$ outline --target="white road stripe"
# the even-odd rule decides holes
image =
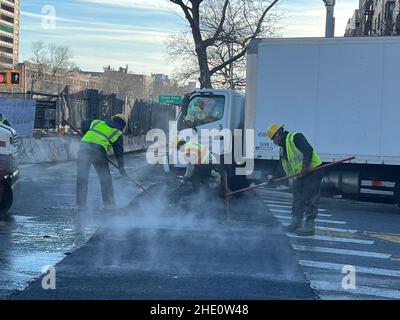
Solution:
[[[293,207],[290,205],[283,205],[275,204],[271,204],[267,202],[268,207],[278,207],[291,209]],[[324,212],[328,210],[325,209],[318,209],[318,211]],[[328,215],[326,216],[330,216],[332,215]],[[289,212],[291,212],[290,210]]]
[[[320,230],[330,232],[340,232],[349,233],[353,234],[358,232],[358,230],[352,229],[333,228],[330,227],[320,226],[315,226],[316,230]],[[290,224],[288,223],[282,222],[281,221],[282,225],[287,226]]]
[[[364,286],[356,286],[356,289],[346,289],[348,290],[343,289],[339,283],[333,283],[325,281],[321,281],[311,280],[311,287],[319,291],[337,291],[344,292],[347,294],[365,295],[370,296],[385,298],[392,299],[400,299],[400,291],[397,290],[383,289],[376,288]]]
[[[356,266],[354,266],[355,269],[357,273],[361,273],[375,275],[394,277],[400,278],[400,271],[396,270],[376,268]],[[301,260],[300,259],[299,264],[305,267],[317,268],[324,269],[339,271],[341,272],[343,268],[344,264],[340,264],[325,262],[314,261],[308,260]]]
[[[272,212],[276,212],[290,214],[290,216],[292,212],[287,210],[278,209],[270,208],[269,210]],[[326,214],[318,213],[319,216],[328,217],[332,217],[332,215],[330,214]]]
[[[316,219],[315,222],[329,223],[334,224],[347,224],[347,222],[343,221],[330,220],[320,219]],[[274,215],[274,217],[281,219],[293,219],[289,216],[279,215]]]
[[[325,247],[303,246],[304,245],[294,245],[292,244],[293,249],[300,251],[309,251],[314,252],[331,253],[336,254],[349,255],[367,257],[375,258],[388,259],[392,256],[390,254],[375,252],[363,251],[353,250],[341,249]]]
[[[274,200],[263,200],[263,202],[268,203],[280,204],[285,205],[291,205],[291,202],[274,201],[272,201]]]
[[[328,236],[317,235],[311,236],[299,236],[295,234],[287,233],[287,236],[291,238],[308,239],[324,241],[340,242],[361,244],[370,245],[374,244],[374,241],[370,240],[365,240],[349,238],[338,237]]]

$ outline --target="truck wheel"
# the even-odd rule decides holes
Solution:
[[[10,185],[7,181],[2,181],[0,187],[0,216],[5,216],[9,209],[10,209],[13,202],[13,191]]]
[[[394,199],[396,203],[397,206],[400,207],[400,181],[398,181],[395,183],[394,194]]]

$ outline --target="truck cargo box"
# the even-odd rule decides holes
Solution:
[[[365,37],[363,38],[311,38],[255,40],[249,47],[248,56],[245,119],[245,129],[255,129],[255,159],[279,159],[278,147],[274,146],[266,135],[267,126],[273,122],[285,124],[288,131],[304,133],[324,161],[328,162],[354,155],[357,163],[380,164],[400,164],[400,147],[399,130],[400,109],[398,83],[400,72],[400,37]]]

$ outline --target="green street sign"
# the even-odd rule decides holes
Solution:
[[[167,95],[160,95],[158,100],[159,102],[159,104],[170,104],[179,105],[181,104],[183,99],[181,96]]]

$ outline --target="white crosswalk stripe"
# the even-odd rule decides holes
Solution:
[[[317,252],[324,253],[329,253],[346,255],[350,255],[364,257],[376,258],[385,259],[389,259],[391,256],[391,254],[375,252],[365,251],[354,250],[342,249],[326,247],[305,246],[301,245],[296,245],[292,244],[293,249],[301,251]]]
[[[326,232],[334,232],[349,233],[354,234],[358,232],[358,230],[354,229],[350,229],[336,228],[321,226],[315,226],[316,231],[317,230],[320,230]],[[286,222],[282,222],[283,227],[284,226],[288,226],[290,224]]]
[[[270,208],[268,209],[272,212],[276,212],[283,213],[291,215],[292,212],[288,210],[278,209],[274,208]],[[318,213],[318,216],[323,217],[332,217],[332,215],[328,214],[324,214]]]
[[[270,207],[275,207],[286,208],[290,209],[293,207],[290,205],[276,204],[272,204],[268,202],[270,201],[266,201],[266,202],[269,208]],[[318,209],[319,212],[324,212],[328,210],[325,209]],[[331,215],[325,215],[328,216],[333,216]],[[287,212],[291,212],[290,210]]]
[[[299,236],[295,234],[287,233],[287,236],[290,238],[303,239],[307,239],[325,241],[337,242],[348,243],[352,243],[370,245],[374,244],[374,240],[365,240],[349,238],[338,237],[328,236],[317,235],[304,237],[305,236]]]
[[[291,233],[286,233],[291,243],[292,248],[300,255],[299,264],[303,267],[312,287],[321,299],[400,299],[400,290],[398,290],[400,275],[400,271],[393,267],[393,255],[389,252],[383,252],[376,248],[374,239],[366,238],[365,234],[355,229],[346,228],[348,221],[334,219],[334,211],[320,208],[318,214],[318,219],[316,219],[316,235],[306,237]],[[269,194],[265,192],[260,195],[268,209],[278,220],[284,226],[288,226],[291,218],[291,199],[286,200],[277,192]],[[343,289],[342,281],[346,275],[343,271],[344,265],[350,265],[355,268],[357,283],[355,289]],[[340,224],[344,227],[334,227]]]
[[[325,223],[336,224],[347,224],[347,222],[343,221],[332,220],[320,219],[316,219],[315,222]],[[274,217],[281,219],[293,219],[289,216],[274,214]]]
[[[357,286],[356,289],[350,289],[344,290],[340,284],[341,283],[330,282],[326,281],[310,280],[311,287],[320,291],[344,291],[347,293],[361,295],[370,296],[378,298],[398,299],[400,298],[400,294],[398,290],[384,289],[365,286]]]
[[[366,274],[383,276],[394,277],[400,278],[400,270],[385,269],[357,266],[353,266],[357,273],[362,273]],[[299,260],[299,264],[305,267],[324,269],[332,270],[341,272],[344,266],[343,264],[316,261],[304,260]]]

